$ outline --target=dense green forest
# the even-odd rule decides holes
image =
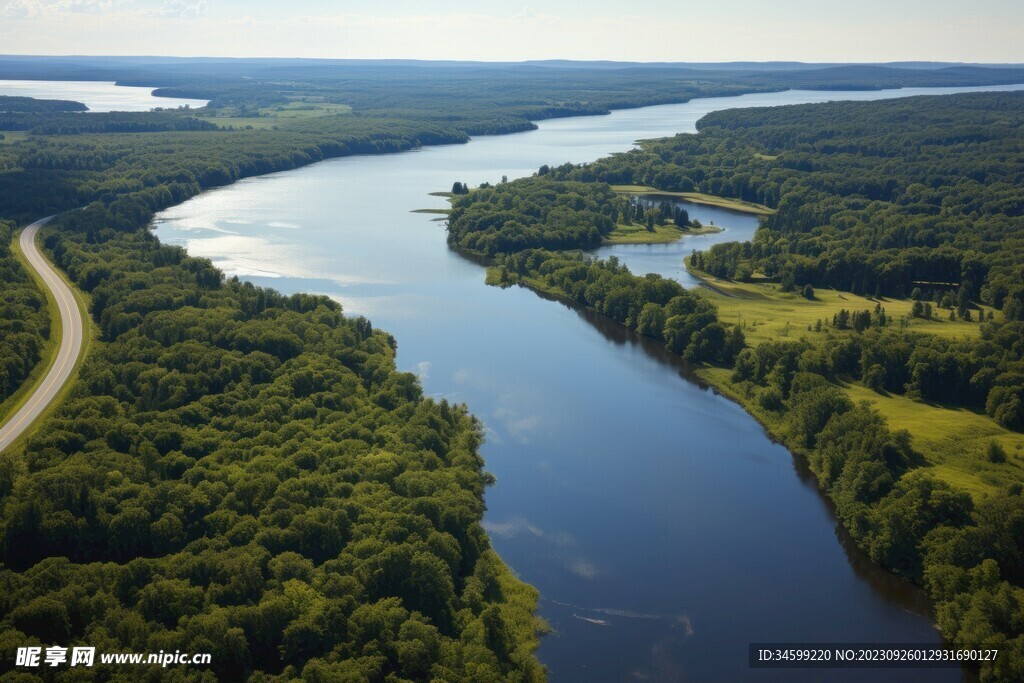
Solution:
[[[0,114],[19,113],[33,113],[82,112],[88,109],[83,103],[67,100],[47,100],[28,97],[0,95]]]
[[[25,131],[38,135],[78,135],[84,133],[125,133],[183,131],[209,131],[219,129],[215,124],[177,110],[166,110],[159,112],[114,112],[92,113],[87,116],[75,114],[39,116],[29,112],[0,112],[0,130]]]
[[[492,285],[521,284],[601,313],[692,361],[731,369],[722,385],[808,464],[850,535],[877,563],[925,587],[935,601],[939,627],[950,641],[966,644],[992,643],[1001,646],[1000,661],[982,670],[982,680],[1016,681],[1024,678],[1024,486],[1017,477],[979,498],[933,475],[908,432],[889,429],[883,416],[865,403],[851,401],[841,384],[854,380],[881,392],[899,392],[922,401],[971,405],[1007,428],[1024,429],[1024,326],[1015,300],[1024,293],[1018,274],[1024,266],[1023,94],[981,94],[718,112],[699,121],[700,134],[644,142],[639,149],[581,166],[545,167],[532,178],[455,197],[450,228],[453,247],[472,246],[473,235],[501,247],[487,278]],[[746,348],[741,325],[719,320],[709,300],[655,275],[633,275],[613,259],[599,261],[575,251],[555,252],[530,249],[538,240],[573,248],[593,246],[591,235],[615,209],[605,182],[647,185],[670,191],[699,191],[768,204],[779,211],[764,220],[752,243],[719,245],[690,259],[693,266],[729,277],[766,277],[811,300],[816,286],[841,285],[878,292],[875,311],[840,311],[832,331],[800,339],[781,338]],[[904,292],[914,298],[913,316],[940,311],[967,321],[980,318],[977,299],[1003,309],[998,319],[979,321],[980,339],[946,338],[905,330],[884,313],[884,295]],[[987,451],[987,467],[1007,467],[1007,452],[994,440]]]
[[[476,190],[470,199],[456,203],[449,218],[448,243],[453,247],[490,256],[533,248],[561,249],[597,247],[615,227],[627,201],[617,197],[607,185],[572,182],[548,182],[535,176]]]
[[[134,226],[150,212],[178,203],[206,188],[224,185],[243,177],[291,169],[333,156],[395,152],[425,145],[468,141],[466,133],[413,121],[376,119],[354,115],[339,122],[326,118],[312,118],[292,124],[286,131],[205,130],[123,134],[30,135],[27,139],[0,147],[0,207],[5,215],[26,218],[96,202],[94,209],[114,213],[117,226]],[[53,126],[52,119],[41,119],[37,127]],[[123,115],[98,115],[116,122]],[[171,120],[190,121],[188,117],[174,116]],[[206,129],[207,121],[197,122]]]
[[[0,301],[0,405],[18,390],[40,360],[43,347],[50,335],[50,316],[45,297],[18,262],[11,250],[15,232],[15,223],[0,219],[0,281],[3,285]]]

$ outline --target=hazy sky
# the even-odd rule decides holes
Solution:
[[[995,62],[1024,62],[1024,1],[1020,0],[768,0],[618,0],[515,2],[381,0],[377,2],[301,0],[0,0],[0,54],[95,54],[217,56],[271,56],[509,60],[556,58],[660,61],[794,60],[809,61],[868,61],[923,60]]]

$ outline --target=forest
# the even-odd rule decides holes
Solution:
[[[0,114],[21,113],[36,113],[79,112],[87,111],[88,107],[82,103],[68,100],[45,100],[28,97],[0,95]],[[5,129],[1,124],[0,129]]]
[[[536,175],[455,195],[448,224],[448,245],[462,252],[495,257],[490,282],[504,287],[519,283],[594,310],[643,335],[665,342],[668,348],[694,362],[713,361],[729,363],[744,345],[742,331],[735,327],[729,335],[717,320],[714,306],[674,281],[655,275],[635,276],[613,258],[602,262],[587,256],[577,250],[595,248],[635,206],[627,199],[617,196],[607,184],[551,180],[546,166]]]
[[[27,131],[36,135],[78,135],[84,133],[127,133],[181,131],[209,131],[219,129],[215,124],[178,110],[165,110],[160,112],[112,112],[92,113],[88,116],[69,114],[61,116],[53,114],[43,118],[34,113],[22,111],[0,112],[0,130],[17,131]]]
[[[594,248],[614,229],[627,200],[618,198],[607,185],[576,182],[548,182],[542,177],[531,177],[476,190],[468,199],[456,203],[449,218],[448,241],[452,247],[489,256],[532,248],[559,249]]]
[[[454,197],[449,232],[454,249],[485,237],[495,248],[488,284],[525,286],[604,315],[642,335],[663,341],[668,349],[710,372],[702,375],[742,404],[809,466],[850,536],[876,563],[924,587],[935,603],[938,624],[945,638],[960,644],[998,643],[1005,658],[980,670],[983,681],[1017,681],[1024,677],[1024,484],[1012,475],[987,495],[977,497],[934,475],[908,432],[889,428],[882,413],[849,397],[842,385],[854,381],[882,393],[903,394],[920,402],[961,405],[983,412],[1007,429],[1024,429],[1024,328],[1019,307],[1024,269],[1023,95],[984,94],[717,112],[699,121],[699,134],[642,142],[638,149],[589,164],[544,167],[532,177]],[[799,338],[780,338],[748,347],[741,324],[722,321],[708,298],[655,275],[634,276],[613,258],[601,261],[576,250],[589,247],[618,200],[599,206],[610,190],[605,183],[645,185],[668,191],[698,191],[767,204],[778,211],[763,219],[752,243],[726,243],[690,257],[690,267],[721,277],[772,282],[783,291],[813,301],[817,286],[866,292],[876,301],[874,310],[842,310]],[[979,325],[978,340],[911,332],[884,311],[887,295],[913,298],[912,317],[946,315]],[[994,439],[988,446],[985,467],[1009,467],[1006,450]],[[540,241],[565,245],[560,253],[532,248]],[[998,317],[983,314],[978,301],[1001,310]],[[592,223],[573,226],[572,217]]]

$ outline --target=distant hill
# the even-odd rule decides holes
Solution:
[[[313,89],[357,110],[393,108],[399,104],[388,94],[400,86],[437,106],[440,97],[449,106],[451,97],[471,97],[473,89],[534,93],[533,105],[544,110],[531,112],[531,118],[600,113],[610,109],[685,101],[692,98],[795,89],[824,90],[872,90],[907,87],[952,87],[1024,84],[1024,65],[986,65],[931,62],[903,62],[892,64],[808,64],[796,62],[657,63],[551,60],[524,62],[482,62],[391,60],[261,59],[128,57],[0,56],[0,79],[87,80],[115,81],[119,84],[155,88],[158,96],[210,99],[214,107],[246,101],[264,106]],[[566,94],[563,74],[572,69],[572,93]],[[611,91],[632,92],[629,97],[609,96]]]

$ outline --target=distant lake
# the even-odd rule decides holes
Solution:
[[[483,268],[447,249],[444,223],[414,209],[447,206],[428,192],[531,174],[542,164],[580,163],[630,148],[635,140],[692,131],[698,118],[717,109],[849,99],[863,100],[986,89],[943,88],[872,92],[788,92],[721,98],[541,122],[539,130],[398,154],[338,159],[213,190],[159,214],[154,223],[159,238],[212,260],[229,274],[290,293],[302,291],[327,294],[397,337],[399,368],[419,374],[427,394],[465,403],[487,426],[483,455],[498,484],[488,491],[485,525],[498,552],[521,577],[541,590],[540,612],[555,629],[538,651],[554,681],[958,681],[957,669],[912,669],[751,671],[747,666],[748,642],[939,642],[921,593],[871,564],[845,540],[812,478],[737,405],[688,380],[683,365],[653,343],[603,319],[539,297],[529,290],[485,287]],[[758,223],[753,217],[691,204],[690,216],[727,228],[725,232],[685,238],[675,245],[602,247],[599,255],[615,255],[637,272],[658,272],[692,285],[682,268],[683,255],[716,242],[750,238]]]
[[[0,95],[30,97],[40,99],[54,99],[71,100],[83,103],[93,112],[126,111],[147,111],[157,108],[176,108],[187,105],[192,108],[200,108],[207,105],[208,100],[156,97],[152,95],[154,88],[145,87],[119,86],[112,82],[76,81],[0,80]]]

